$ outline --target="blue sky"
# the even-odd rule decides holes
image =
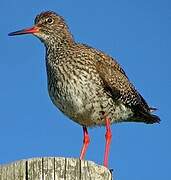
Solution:
[[[162,179],[167,180],[171,179],[171,145],[170,141],[171,135],[171,108],[171,100],[170,96],[171,88],[171,79],[170,70],[171,62],[170,58],[171,46],[171,1],[167,0],[146,0],[142,1],[132,0],[110,0],[106,1],[92,0],[88,0],[83,2],[78,0],[72,1],[65,0],[61,1],[44,0],[40,1],[2,0],[0,8],[1,25],[0,66],[0,80],[1,84],[0,93],[0,139],[1,143],[0,152],[0,163],[7,163],[16,160],[33,157],[48,156],[78,157],[82,143],[82,128],[67,118],[51,103],[47,90],[47,82],[44,57],[45,53],[43,44],[37,39],[31,35],[16,37],[7,37],[9,32],[32,26],[35,16],[42,11],[47,10],[53,10],[65,17],[72,33],[77,41],[85,43],[104,51],[113,57],[117,58],[131,80],[150,105],[158,108],[156,114],[161,117],[161,124],[153,125],[130,123],[117,124],[112,126],[113,136],[111,148],[109,166],[114,169],[114,176],[120,180],[128,179],[135,180],[153,179],[158,180]],[[104,140],[105,128],[88,129],[92,140],[87,153],[86,159],[95,161],[97,163],[101,164],[103,160],[104,146]]]

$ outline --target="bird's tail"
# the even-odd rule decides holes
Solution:
[[[151,114],[152,112],[156,110],[156,108],[150,108],[150,111],[148,112],[143,111],[139,111],[135,112],[134,116],[130,118],[130,121],[139,122],[143,122],[147,124],[160,123],[160,119],[157,115]]]

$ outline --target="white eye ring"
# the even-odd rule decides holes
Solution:
[[[54,19],[49,17],[49,18],[46,19],[46,21],[48,24],[52,24],[54,21]]]

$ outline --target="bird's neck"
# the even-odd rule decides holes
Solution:
[[[47,60],[54,61],[55,61],[56,64],[61,58],[63,58],[66,54],[66,53],[70,52],[71,49],[75,43],[75,42],[71,34],[68,34],[64,36],[59,35],[61,36],[56,36],[51,39],[45,44],[46,50]]]

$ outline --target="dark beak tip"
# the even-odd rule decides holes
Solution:
[[[24,34],[23,33],[22,31],[14,31],[16,32],[12,32],[8,34],[8,36],[12,36]]]
[[[7,34],[9,35],[7,36],[14,36],[14,33],[12,32]]]

